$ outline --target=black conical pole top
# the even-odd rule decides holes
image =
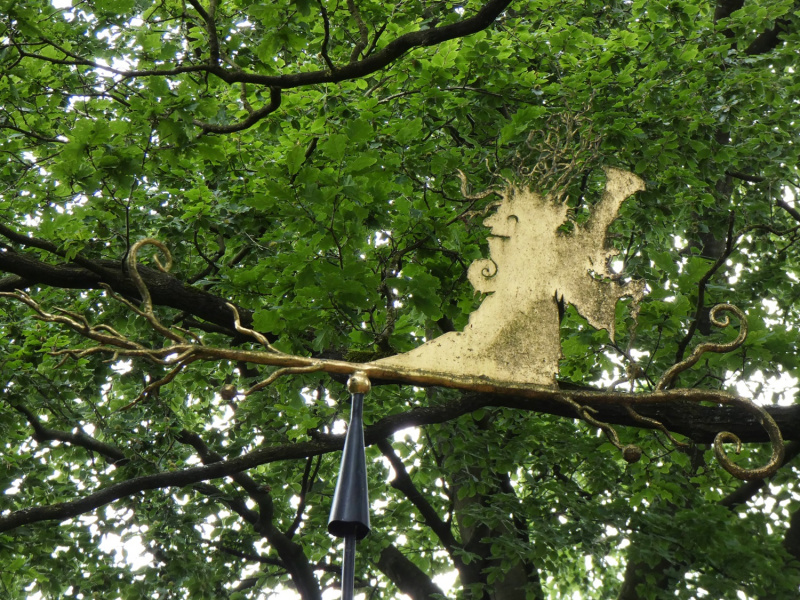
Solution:
[[[365,375],[356,373],[348,380],[348,388],[352,395],[351,417],[345,441],[339,475],[334,495],[328,526],[329,533],[338,537],[352,538],[359,540],[365,537],[370,531],[369,506],[363,425],[363,395],[370,390],[369,380]]]

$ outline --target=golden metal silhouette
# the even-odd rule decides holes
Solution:
[[[473,262],[468,269],[469,280],[477,292],[488,294],[478,309],[472,313],[463,332],[449,332],[409,352],[375,361],[374,365],[422,373],[459,377],[477,377],[487,381],[554,386],[561,354],[558,301],[569,303],[595,328],[604,329],[614,338],[616,302],[623,297],[642,298],[644,282],[634,281],[621,285],[608,270],[609,259],[618,253],[607,245],[607,228],[617,216],[621,203],[634,192],[645,189],[642,180],[633,174],[614,168],[606,168],[606,186],[601,200],[594,206],[587,222],[566,233],[558,231],[567,220],[568,205],[512,185],[500,194],[503,199],[495,213],[483,222],[492,229],[489,239],[490,258]]]

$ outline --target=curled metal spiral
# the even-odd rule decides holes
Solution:
[[[487,279],[490,279],[496,276],[498,271],[498,265],[493,259],[489,258],[485,260],[488,264],[482,268],[481,273],[482,276]]]
[[[155,239],[147,238],[138,241],[132,245],[129,251],[126,262],[127,269],[136,286],[142,300],[142,311],[129,304],[132,309],[146,318],[151,324],[153,328],[172,341],[179,343],[186,343],[185,338],[163,325],[154,313],[151,294],[138,269],[137,256],[140,249],[146,245],[152,245],[162,252],[166,259],[166,263],[162,264],[156,255],[152,257],[160,271],[166,273],[172,268],[172,256],[165,244]]]
[[[722,403],[736,405],[755,415],[768,434],[772,448],[771,458],[765,466],[752,469],[743,468],[732,462],[723,448],[723,443],[734,443],[738,454],[741,450],[741,441],[734,433],[723,431],[717,434],[713,444],[715,456],[723,468],[736,478],[744,480],[762,479],[775,473],[782,463],[784,455],[784,445],[780,430],[773,418],[764,408],[747,399],[733,396],[717,400]],[[672,383],[677,375],[695,365],[703,354],[707,352],[723,353],[732,351],[741,346],[745,340],[748,332],[746,316],[740,309],[730,304],[719,304],[710,309],[710,322],[717,327],[727,327],[730,323],[730,318],[727,314],[720,318],[720,313],[732,313],[739,319],[740,325],[739,335],[729,343],[702,343],[697,345],[689,357],[669,368],[656,384],[656,391],[663,391]]]
[[[135,284],[143,302],[145,312],[152,313],[153,307],[150,292],[138,271],[137,256],[140,249],[146,245],[152,245],[159,249],[164,255],[166,259],[166,264],[162,265],[157,256],[152,257],[159,270],[166,273],[172,268],[172,255],[164,243],[152,238],[146,238],[138,241],[132,245],[129,251],[126,262],[129,273]]]
[[[713,325],[723,328],[730,324],[730,318],[727,314],[721,319],[717,318],[720,312],[731,312],[740,320],[740,332],[733,341],[726,343],[702,343],[697,346],[689,357],[669,368],[660,379],[655,387],[656,391],[664,390],[669,386],[677,375],[695,365],[703,354],[707,352],[724,353],[732,351],[739,347],[746,339],[748,332],[746,316],[739,308],[730,304],[717,304],[710,310],[710,320]]]
[[[724,469],[733,476],[742,480],[762,479],[774,474],[783,462],[785,450],[781,432],[775,421],[764,408],[742,398],[736,398],[734,403],[759,417],[760,424],[764,427],[768,434],[772,448],[772,453],[769,462],[764,466],[752,469],[747,469],[733,463],[727,455],[723,447],[723,443],[735,443],[737,453],[741,452],[741,440],[734,433],[723,431],[717,434],[714,440],[714,454]]]

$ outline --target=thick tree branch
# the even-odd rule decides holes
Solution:
[[[52,143],[66,144],[67,140],[54,137],[48,137],[33,131],[23,129],[7,123],[4,123],[0,126],[0,130],[7,129],[21,133],[26,136],[45,142]]]
[[[91,269],[74,263],[52,264],[44,262],[28,254],[9,251],[0,251],[0,270],[19,277],[0,279],[0,292],[8,292],[37,284],[68,289],[102,289],[104,283],[121,296],[139,298],[139,293],[134,280],[120,262],[104,259],[93,260]],[[231,336],[236,337],[232,312],[227,306],[227,301],[202,290],[187,285],[173,275],[141,265],[137,268],[150,292],[153,304],[174,308],[195,316],[225,329]],[[238,306],[239,314],[244,325],[249,327],[252,323],[252,311]]]
[[[719,0],[716,4],[714,16],[714,21],[715,23],[722,19],[729,17],[734,11],[741,9],[744,4],[744,0]],[[729,29],[724,32],[727,37],[732,37],[734,34]]]
[[[209,64],[216,65],[219,63],[220,54],[219,41],[216,29],[216,24],[214,20],[217,0],[211,0],[209,12],[204,9],[198,0],[189,0],[189,2],[202,18],[205,24],[205,27],[208,38],[209,54]]]
[[[255,525],[258,521],[259,515],[257,511],[250,509],[242,498],[238,497],[232,497],[228,495],[220,489],[210,484],[201,482],[191,486],[191,488],[209,498],[221,503],[244,519],[248,524]]]
[[[29,53],[22,53],[26,57],[38,59],[60,64],[88,66],[128,78],[156,76],[172,76],[188,73],[206,72],[215,75],[227,83],[250,83],[283,89],[287,89],[325,83],[334,83],[363,77],[386,67],[412,49],[436,45],[452,39],[468,36],[489,27],[510,4],[512,0],[489,0],[473,16],[453,24],[406,33],[392,41],[379,51],[372,54],[361,60],[344,65],[333,72],[328,70],[296,73],[272,76],[228,70],[218,64],[184,65],[168,69],[120,70],[84,59],[76,60],[56,59]]]
[[[260,485],[244,472],[238,471],[231,474],[232,479],[245,490],[258,505],[259,509],[256,520],[252,520],[254,511],[247,510],[248,518],[255,530],[265,537],[276,552],[290,575],[298,592],[304,600],[321,600],[321,591],[313,572],[313,568],[304,553],[302,547],[276,528],[273,521],[273,501],[269,486]],[[219,464],[225,460],[222,456],[208,447],[198,434],[183,429],[177,436],[178,441],[192,446],[196,451],[205,465]]]
[[[441,600],[445,598],[443,592],[431,579],[428,575],[421,570],[399,550],[394,545],[389,545],[382,551],[376,564],[377,568],[393,582],[402,593],[407,595],[414,600]]]
[[[790,525],[785,534],[782,546],[796,561],[800,562],[800,510],[795,510],[792,514],[790,520]]]
[[[249,553],[225,546],[219,545],[218,548],[224,553],[244,559],[257,562],[268,565],[280,567],[285,569],[285,565],[279,560],[257,554]]]
[[[695,315],[684,338],[679,343],[675,359],[676,363],[682,360],[689,345],[697,329],[702,314],[705,309],[705,297],[706,287],[713,276],[725,262],[732,252],[734,247],[734,235],[733,230],[735,221],[733,211],[729,216],[729,222],[725,248],[723,252],[707,272],[703,276],[697,284],[698,290]]]
[[[0,517],[0,532],[42,521],[63,521],[139,492],[170,487],[180,487],[235,474],[260,465],[278,461],[305,458],[339,450],[343,447],[343,436],[317,434],[313,440],[259,449],[234,458],[184,470],[167,472],[135,478],[111,485],[74,501],[20,510]],[[365,442],[371,445],[407,427],[446,422],[488,406],[501,406],[574,417],[562,404],[550,401],[545,396],[535,399],[494,394],[465,394],[462,398],[436,406],[414,408],[406,412],[388,416],[365,429]],[[640,413],[660,419],[673,431],[677,431],[672,422],[679,417],[686,432],[696,436],[699,442],[709,443],[721,427],[733,431],[745,441],[753,441],[760,432],[759,441],[765,441],[765,435],[754,417],[728,407],[706,407],[688,403],[675,410],[674,404],[661,414],[655,406],[652,411],[640,408]],[[791,407],[775,407],[769,411],[783,427],[788,437],[795,438],[800,434],[800,412]],[[611,421],[618,414],[620,421],[641,428],[641,424],[624,415],[622,407],[597,404],[597,416]],[[700,390],[689,390],[700,395],[710,395]],[[668,397],[670,393],[665,392],[659,396]]]
[[[359,33],[359,40],[354,46],[350,58],[350,63],[356,62],[361,54],[367,46],[369,42],[368,31],[358,8],[354,0],[347,0],[348,9],[353,19],[356,23]]]
[[[65,257],[66,253],[51,241],[21,234],[15,231],[6,225],[0,224],[0,234],[12,242],[22,246],[40,249],[61,258]],[[100,275],[104,274],[103,268],[99,265],[82,256],[78,254],[70,261]]]
[[[237,132],[247,129],[278,109],[281,104],[281,92],[279,87],[270,87],[270,103],[267,105],[257,110],[249,110],[246,118],[237,123],[226,125],[221,125],[206,123],[198,120],[194,120],[194,124],[201,128],[206,133],[212,133],[223,134]]]
[[[795,208],[782,199],[776,200],[776,205],[781,208],[785,211],[797,221],[800,222],[800,212]]]
[[[765,54],[776,48],[782,41],[781,34],[789,32],[790,21],[787,18],[776,19],[774,27],[758,35],[754,41],[745,49],[744,53],[749,56]]]

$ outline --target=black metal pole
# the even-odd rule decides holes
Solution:
[[[370,532],[369,507],[363,425],[363,398],[370,388],[369,380],[364,373],[354,373],[348,381],[348,389],[351,393],[351,416],[344,445],[340,470],[334,495],[328,526],[329,533],[338,537],[343,537],[345,543],[342,570],[342,600],[352,600],[354,591],[356,542],[366,536]]]
[[[343,557],[341,581],[342,594],[341,596],[342,600],[353,600],[354,594],[355,565],[356,543],[356,539],[355,535],[349,535],[344,537],[344,553]]]

